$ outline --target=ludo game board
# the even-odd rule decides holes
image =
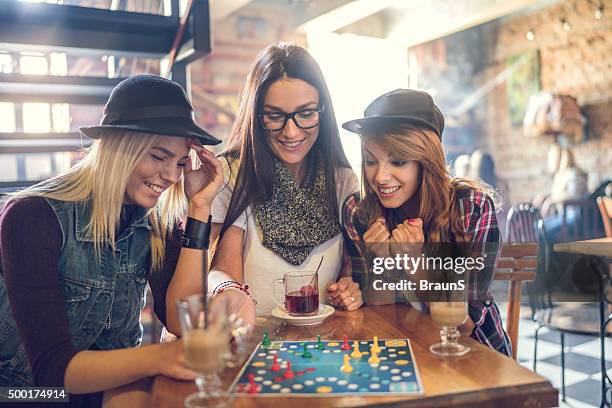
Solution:
[[[343,341],[298,341],[269,341],[266,334],[263,342],[259,344],[231,387],[231,391],[237,394],[248,394],[254,396],[270,396],[291,394],[303,396],[378,395],[412,395],[421,394],[423,390],[408,339],[381,339],[350,341],[345,337]]]

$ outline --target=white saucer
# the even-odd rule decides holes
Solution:
[[[283,320],[286,324],[296,326],[312,326],[320,324],[328,317],[334,313],[335,309],[331,306],[323,304],[320,304],[318,314],[309,316],[294,316],[290,315],[283,309],[277,306],[272,311],[272,315],[277,318]]]

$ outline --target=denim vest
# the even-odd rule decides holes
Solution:
[[[77,350],[99,349],[107,350],[140,346],[142,340],[143,330],[140,320],[140,314],[145,304],[146,285],[150,262],[150,245],[149,232],[152,228],[146,215],[147,209],[139,208],[134,214],[130,225],[125,228],[115,242],[115,250],[109,245],[103,246],[99,260],[95,255],[92,237],[85,229],[90,217],[89,205],[46,199],[56,215],[62,230],[62,246],[58,264],[60,286],[65,299],[65,308],[69,322],[72,342]],[[34,382],[30,366],[10,309],[3,278],[0,274],[0,386],[31,386]]]

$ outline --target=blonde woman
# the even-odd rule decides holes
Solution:
[[[441,140],[444,123],[444,117],[428,93],[407,89],[398,89],[378,97],[366,108],[364,117],[343,124],[343,128],[361,135],[363,155],[362,161],[363,199],[354,194],[343,204],[344,229],[354,244],[351,248],[354,258],[366,253],[360,249],[369,247],[373,252],[393,255],[398,244],[411,243],[417,245],[424,243],[470,243],[488,252],[487,269],[477,272],[486,276],[492,272],[500,239],[495,213],[495,204],[485,189],[475,182],[451,178],[447,171]],[[470,291],[478,289],[478,295],[471,296],[469,304],[469,318],[464,326],[475,339],[507,355],[511,355],[511,345],[503,329],[499,311],[487,289],[470,287]]]
[[[0,218],[0,386],[59,386],[68,388],[71,406],[98,406],[102,403],[125,405],[120,389],[133,390],[132,396],[143,397],[137,390],[146,390],[146,378],[160,373],[178,379],[193,379],[197,375],[185,366],[181,342],[140,347],[143,333],[139,315],[145,303],[145,288],[148,281],[153,291],[156,314],[172,333],[180,333],[173,300],[199,291],[202,276],[201,255],[206,248],[210,205],[222,182],[221,164],[202,145],[218,144],[218,140],[197,126],[192,118],[192,108],[182,88],[174,82],[155,76],[142,75],[126,79],[114,89],[106,106],[101,125],[80,129],[84,134],[96,139],[83,160],[67,172],[16,194],[7,204]],[[189,155],[193,148],[202,164],[196,168]],[[188,215],[183,234],[178,221]]]

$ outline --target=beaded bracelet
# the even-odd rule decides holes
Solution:
[[[225,281],[216,286],[212,292],[214,296],[215,295],[219,294],[228,289],[235,289],[244,292],[256,305],[257,302],[251,295],[248,290],[249,286],[245,284],[244,286],[238,282],[234,281]]]

